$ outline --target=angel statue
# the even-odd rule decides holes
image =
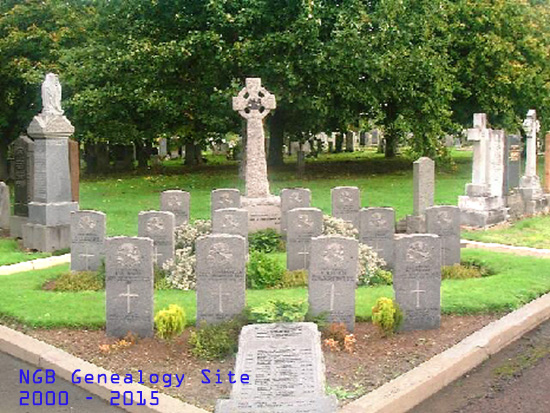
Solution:
[[[42,101],[43,105],[42,114],[49,115],[63,115],[64,112],[61,107],[61,98],[62,92],[61,85],[59,81],[58,76],[52,73],[47,73],[45,79],[44,83],[43,81],[41,92],[42,96]]]

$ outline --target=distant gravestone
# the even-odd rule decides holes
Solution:
[[[378,130],[374,130],[372,131],[371,132],[371,145],[373,146],[377,146],[379,145],[380,137],[380,133]]]
[[[323,215],[321,210],[316,208],[296,208],[289,211],[288,214],[287,250],[287,269],[291,271],[296,270],[309,268],[310,258],[311,253],[310,250],[311,239],[321,235],[323,230]]]
[[[245,305],[246,269],[246,239],[240,235],[215,234],[201,237],[196,242],[196,265],[197,283],[196,287],[197,305],[197,326],[203,322],[216,323],[228,320],[240,314],[243,310]]]
[[[359,188],[355,187],[343,186],[341,187],[336,187],[331,190],[332,206],[332,214],[333,216],[344,220],[353,224],[357,229],[359,224],[360,194]]]
[[[231,208],[241,208],[241,195],[239,189],[216,189],[211,192],[211,216],[213,216],[213,211],[220,209]]]
[[[354,150],[354,133],[351,131],[347,131],[345,137],[345,148],[346,152],[353,152]]]
[[[235,370],[236,376],[240,378],[243,374],[248,375],[248,383],[244,384],[238,379],[233,386],[230,400],[218,400],[215,413],[334,413],[338,405],[335,395],[325,396],[325,369],[320,340],[320,334],[315,323],[293,323],[261,324],[244,326],[241,332]]]
[[[373,207],[360,209],[360,220],[359,241],[369,246],[377,253],[380,258],[384,259],[388,268],[392,269],[394,260],[394,252],[395,216],[395,212],[393,208],[376,208]]]
[[[358,240],[336,236],[322,236],[311,239],[311,251],[312,255],[309,267],[309,308],[313,315],[327,313],[327,321],[333,323],[345,323],[349,331],[353,331],[355,322],[355,291],[357,278],[358,260]]]
[[[10,225],[10,211],[11,207],[10,204],[10,199],[9,188],[4,182],[0,182],[0,230],[8,230]]]
[[[105,255],[105,250],[104,246],[106,230],[106,215],[102,212],[86,210],[76,211],[71,213],[71,271],[97,271],[100,267]]]
[[[505,165],[504,188],[504,193],[507,194],[514,188],[518,188],[521,174],[521,136],[517,135],[510,135],[506,137],[505,154]]]
[[[172,212],[175,217],[175,225],[180,226],[189,222],[190,212],[190,193],[185,191],[177,190],[168,190],[162,192],[160,202],[162,211]]]
[[[154,241],[154,247],[153,260],[156,265],[160,267],[167,261],[174,258],[175,246],[175,218],[173,213],[166,211],[145,211],[138,214],[138,237],[148,237]]]
[[[298,208],[302,208],[309,207],[311,203],[311,190],[304,188],[294,188],[290,189],[283,189],[280,194],[281,200],[281,230],[284,235],[287,230],[287,214],[291,209]]]
[[[393,276],[393,284],[396,300],[404,313],[404,321],[402,327],[403,331],[435,329],[439,328],[441,316],[440,291],[441,287],[441,246],[439,236],[432,234],[413,234],[396,236],[395,261]]]
[[[448,266],[460,263],[461,252],[460,243],[460,209],[456,206],[434,206],[426,210],[426,227],[428,233],[439,235],[441,243],[441,265]]]
[[[217,209],[213,212],[212,223],[212,233],[217,234],[225,234],[240,235],[247,239],[248,237],[248,211],[244,209],[234,208]]]
[[[123,337],[130,332],[141,337],[149,337],[153,335],[153,281],[153,241],[147,238],[129,237],[106,238],[106,331],[108,336]]]

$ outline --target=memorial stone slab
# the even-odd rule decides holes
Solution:
[[[225,234],[240,235],[247,239],[248,237],[248,211],[244,209],[234,208],[226,208],[214,211],[212,219],[212,233],[217,234]]]
[[[360,193],[359,188],[347,186],[343,186],[341,187],[336,187],[331,190],[332,206],[332,214],[334,217],[342,219],[353,224],[357,229],[359,225]]]
[[[431,234],[435,234],[440,237],[441,247],[441,265],[446,266],[450,266],[456,264],[460,264],[461,253],[460,238],[460,209],[456,206],[434,206],[426,210],[426,222],[427,232]]]
[[[190,193],[186,191],[176,190],[169,190],[161,192],[161,211],[165,211],[172,212],[175,217],[175,225],[180,226],[189,222],[190,212]]]
[[[11,208],[10,201],[9,187],[5,183],[0,181],[0,230],[8,230],[10,226],[10,212]]]
[[[197,305],[197,327],[203,322],[212,323],[217,323],[229,320],[240,314],[245,307],[246,267],[246,241],[244,237],[238,235],[220,234],[214,234],[198,238],[196,242],[196,265],[197,283],[196,287]]]
[[[424,214],[426,208],[433,206],[434,201],[435,183],[435,165],[434,161],[427,157],[422,157],[413,163],[413,177],[414,185],[413,190],[414,192],[413,215],[420,216]]]
[[[309,268],[309,308],[313,315],[327,313],[327,321],[331,323],[345,323],[349,331],[353,331],[355,322],[355,292],[358,268],[358,240],[337,236],[322,236],[311,239],[311,256]]]
[[[14,215],[24,217],[28,217],[28,203],[32,200],[33,188],[33,174],[32,170],[34,155],[34,142],[25,135],[22,135],[16,139],[12,145],[13,160],[14,164],[13,170],[14,188]]]
[[[505,156],[505,171],[504,193],[507,194],[512,190],[518,187],[521,173],[521,136],[517,135],[510,135],[506,137]]]
[[[104,246],[106,231],[106,215],[102,212],[86,210],[76,211],[71,213],[71,271],[97,271],[100,267],[105,255],[105,250]]]
[[[281,230],[284,235],[287,230],[287,213],[292,209],[297,208],[301,208],[310,207],[311,201],[311,190],[304,188],[294,188],[290,189],[283,189],[280,194],[281,198]]]
[[[320,340],[320,334],[315,323],[293,323],[261,324],[244,326],[241,332],[235,370],[236,377],[247,374],[250,382],[244,385],[239,379],[233,386],[230,400],[218,400],[215,413],[335,413],[337,406],[335,395],[325,396],[325,369]]]
[[[311,238],[320,236],[323,231],[323,215],[321,210],[316,208],[296,208],[288,211],[288,216],[287,249],[287,269],[291,271],[309,268],[310,257],[311,253],[310,248]]]
[[[347,131],[345,137],[345,148],[346,152],[353,152],[354,150],[354,133],[350,131]]]
[[[404,320],[401,329],[405,331],[434,329],[439,328],[441,316],[440,291],[441,287],[441,245],[439,236],[432,234],[414,234],[410,235],[396,235],[395,258],[393,277],[393,284],[396,300],[404,314]]]
[[[384,208],[373,207],[360,209],[360,222],[359,241],[371,247],[386,263],[387,268],[392,269],[394,260],[394,246],[395,224],[395,212],[393,208]]]
[[[154,278],[153,273],[153,242],[150,238],[128,237],[106,238],[106,331],[108,336],[123,337],[129,332],[142,337],[153,337],[154,298],[153,293]]]
[[[72,201],[77,202],[79,201],[79,191],[80,169],[80,152],[79,144],[77,141],[69,139],[68,141],[69,151],[69,165],[71,180],[70,178],[71,186],[71,197]]]
[[[175,248],[175,218],[173,212],[163,211],[143,211],[138,214],[138,236],[152,239],[154,243],[153,261],[158,267],[162,267],[165,262],[174,258]]]
[[[241,195],[239,189],[216,189],[211,192],[211,215],[212,217],[215,210],[229,208],[241,208]]]

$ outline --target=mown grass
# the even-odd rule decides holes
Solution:
[[[38,258],[46,257],[51,254],[45,253],[34,253],[25,251],[20,249],[18,244],[16,240],[0,238],[0,265],[8,265],[31,260]]]
[[[495,269],[499,274],[490,277],[464,280],[444,280],[442,286],[442,312],[449,314],[464,314],[506,312],[515,309],[537,297],[550,291],[550,261],[531,257],[524,257],[478,250],[464,250],[462,256],[466,259],[476,259]],[[52,328],[57,327],[102,328],[105,322],[105,292],[84,292],[74,293],[45,291],[41,289],[44,282],[67,270],[67,264],[49,269],[5,276],[0,276],[0,317],[6,320],[14,320],[29,326]],[[189,326],[195,323],[196,304],[194,291],[155,291],[155,312],[171,304],[179,304],[185,309]],[[282,299],[294,302],[307,300],[307,289],[303,288],[281,290],[247,290],[247,304],[252,307],[260,306],[270,299]],[[370,320],[372,306],[380,296],[393,297],[392,287],[381,286],[379,287],[360,287],[356,293],[356,315],[358,320]]]

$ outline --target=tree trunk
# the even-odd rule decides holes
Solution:
[[[389,129],[387,134],[385,134],[385,157],[387,158],[391,158],[395,157],[396,153],[396,148],[398,140],[398,136],[395,130],[391,129]]]
[[[269,124],[270,137],[269,150],[267,162],[268,166],[281,166],[284,164],[283,157],[284,131],[284,122],[279,112],[275,112],[275,114],[271,118]]]
[[[138,163],[138,168],[142,169],[146,169],[148,166],[148,162],[151,156],[152,150],[152,142],[140,142],[136,141],[136,155]]]
[[[342,152],[343,144],[343,133],[339,132],[336,134],[335,145],[335,153],[340,153]]]
[[[97,144],[91,143],[85,143],[84,146],[84,150],[83,157],[86,164],[86,174],[94,174],[98,172],[98,163],[97,148]]]

